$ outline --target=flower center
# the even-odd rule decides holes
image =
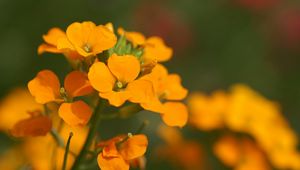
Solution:
[[[117,80],[116,85],[120,90],[123,86],[122,82],[118,81]]]
[[[84,51],[88,53],[91,52],[92,47],[90,47],[92,46],[88,44],[84,44],[83,47],[82,47]]]

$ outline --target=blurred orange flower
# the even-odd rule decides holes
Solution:
[[[26,138],[20,149],[19,154],[25,156],[27,165],[33,169],[41,170],[45,170],[62,169],[63,160],[65,149],[60,146],[58,146],[52,136],[49,134],[42,137]],[[70,153],[68,154],[67,169],[70,169],[76,157],[75,157],[80,151],[85,141],[87,135],[88,129],[84,127],[85,128],[79,127],[71,127],[64,125],[58,134],[63,137],[64,146],[67,142],[67,137],[71,130],[74,134],[72,142],[72,146],[70,149]]]
[[[214,146],[214,152],[219,159],[226,165],[236,170],[271,170],[271,168],[264,154],[258,146],[250,140],[245,138],[246,139],[237,139],[232,136],[223,136]]]
[[[247,86],[240,84],[232,86],[230,93],[217,92],[209,97],[196,93],[189,98],[189,104],[191,112],[191,116],[190,123],[202,130],[211,130],[223,128],[227,128],[232,131],[245,133],[251,135],[266,154],[268,159],[274,167],[281,169],[300,169],[300,154],[297,149],[298,141],[296,134],[289,126],[287,122],[282,115],[280,110],[278,104],[267,99]]]
[[[15,124],[11,131],[11,133],[14,137],[39,136],[44,136],[50,131],[52,127],[52,123],[51,119],[47,116],[42,115],[40,111],[36,111],[34,112],[28,112],[30,115],[30,117],[26,119],[21,120]]]
[[[29,118],[28,117],[28,111],[41,110],[43,109],[42,105],[35,102],[34,97],[32,97],[28,91],[24,88],[16,88],[9,92],[7,96],[1,100],[0,105],[0,130],[2,131],[6,131],[6,132],[10,131],[17,122],[23,119]]]
[[[206,96],[203,94],[198,92],[191,94],[188,100],[188,104],[190,113],[189,122],[194,126],[200,129],[205,130],[210,130],[222,128],[224,127],[224,122],[225,112],[227,109],[229,103],[228,102],[228,96],[222,91],[216,91],[210,96]]]
[[[158,130],[158,133],[161,138],[165,141],[166,145],[161,146],[157,148],[157,155],[158,159],[163,159],[168,161],[175,166],[181,169],[190,170],[202,170],[206,169],[205,167],[205,163],[203,153],[201,146],[198,142],[190,140],[187,140],[182,137],[182,135],[178,129],[171,127],[164,126],[160,126]]]

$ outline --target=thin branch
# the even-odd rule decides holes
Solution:
[[[73,135],[72,131],[71,133],[70,131],[69,137],[67,142],[65,151],[64,156],[63,165],[62,170],[66,170],[67,161],[69,152],[70,145],[71,139]]]

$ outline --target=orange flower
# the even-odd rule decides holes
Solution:
[[[125,140],[126,136],[119,136],[112,139],[108,141],[101,143],[101,145],[103,148],[102,152],[98,155],[98,164],[101,169],[106,170],[129,170],[129,162],[139,157],[143,156],[146,151],[146,150],[148,143],[147,137],[144,135],[132,135],[134,136],[129,136],[127,140],[126,138]]]
[[[173,52],[171,48],[165,45],[164,41],[159,37],[155,36],[148,38],[145,43],[144,53],[142,57],[144,63],[148,63],[154,60],[158,62],[164,62],[169,60],[172,56]]]
[[[74,97],[83,96],[89,94],[93,91],[93,88],[91,87],[86,74],[79,71],[74,71],[68,74],[65,79],[64,84],[64,89],[67,90],[61,93],[60,84],[58,77],[52,71],[48,70],[44,70],[39,72],[35,78],[28,83],[28,87],[30,92],[35,98],[36,102],[41,104],[45,104],[51,102],[65,102],[61,104],[58,112],[60,117],[67,123],[72,126],[81,125],[85,125],[89,120],[91,116],[92,111],[88,105],[84,101],[79,101],[71,102]]]
[[[58,53],[62,53],[62,51],[57,49],[57,43],[58,39],[63,38],[66,36],[64,32],[64,31],[59,28],[53,27],[55,28],[50,29],[46,35],[43,35],[43,40],[44,38],[45,43],[41,44],[38,48],[38,54],[41,54],[45,52]]]
[[[56,53],[62,53],[67,57],[71,59],[79,59],[82,57],[74,50],[62,50],[57,48],[58,43],[59,39],[64,38],[66,38],[66,35],[64,31],[59,28],[53,27],[55,28],[50,29],[46,35],[43,35],[43,40],[44,38],[45,43],[41,44],[38,48],[38,53],[39,55],[45,52]]]
[[[22,120],[16,123],[11,131],[11,133],[14,137],[18,137],[37,136],[44,136],[50,131],[52,127],[52,123],[51,119],[47,116],[41,115],[40,111],[36,111],[34,112],[27,112],[32,116],[30,117]]]
[[[113,54],[108,60],[107,65],[102,62],[97,62],[92,65],[89,71],[88,76],[92,86],[99,92],[100,97],[107,99],[111,105],[118,107],[122,105],[126,100],[128,100],[134,103],[140,103],[149,101],[154,95],[153,87],[151,82],[147,80],[141,79],[137,79],[140,72],[140,63],[136,57],[129,55],[120,56]]]
[[[141,105],[144,109],[160,113],[165,123],[170,126],[177,126],[182,127],[186,124],[188,117],[188,113],[187,109],[185,105],[179,101],[185,98],[188,92],[181,84],[181,80],[178,74],[169,74],[166,68],[159,64],[157,64],[153,69],[151,73],[142,78],[148,80],[153,83],[156,96],[153,100],[147,103],[141,103]],[[160,101],[167,101],[169,100],[171,101],[163,103]]]
[[[117,40],[116,36],[114,34],[111,29],[111,27],[107,27],[103,25],[100,25],[96,26],[93,22],[89,21],[88,21],[80,23],[76,22],[71,24],[67,29],[65,38],[60,38],[58,41],[58,49],[64,49],[75,50],[81,55],[85,57],[92,56],[94,56],[114,46]]]
[[[83,125],[87,124],[92,114],[92,111],[88,105],[84,102],[80,100],[70,103],[64,103],[60,106],[58,111],[59,115],[67,124],[75,126],[78,125]]]

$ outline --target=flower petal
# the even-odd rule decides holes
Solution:
[[[164,111],[162,114],[162,118],[164,122],[165,123],[169,126],[175,126],[182,127],[187,123],[188,117],[188,112],[187,108],[183,103],[179,102],[168,102],[164,103]]]
[[[116,107],[118,107],[124,104],[130,97],[130,93],[127,91],[121,91],[117,92],[113,91],[109,91],[111,92],[101,93],[100,91],[99,96],[108,100],[111,106],[112,105]]]
[[[162,113],[164,112],[164,108],[162,103],[161,102],[158,98],[154,98],[154,99],[146,103],[142,103],[140,104],[142,108],[143,107],[146,110],[158,113]]]
[[[138,59],[134,56],[130,55],[119,56],[115,54],[113,54],[108,60],[108,66],[110,70],[117,79],[122,83],[127,83],[132,81],[136,79],[140,72],[140,63]]]
[[[129,163],[124,160],[121,156],[110,158],[105,158],[101,152],[98,156],[97,160],[98,164],[99,167],[103,170],[129,170]]]
[[[116,80],[108,68],[104,63],[100,62],[95,62],[90,68],[88,75],[88,77],[92,86],[98,91],[102,93],[103,92],[108,92],[112,91],[113,88]]]
[[[53,101],[58,100],[60,97],[60,83],[58,77],[52,71],[48,70],[43,70],[38,73],[37,76],[28,83],[28,88],[31,94],[34,96],[37,103],[44,104]]]
[[[105,158],[112,158],[120,156],[120,155],[117,149],[116,144],[114,141],[110,141],[105,147],[103,147],[102,153]]]
[[[66,37],[66,33],[62,30],[60,28],[54,27],[55,28],[51,28],[46,35],[43,35],[43,38],[45,42],[51,45],[56,46],[57,46],[57,43],[58,39]]]
[[[82,48],[83,45],[88,42],[88,41],[91,31],[92,33],[96,26],[93,22],[89,21],[85,21],[87,22],[78,23],[80,22],[75,22],[68,26],[66,32],[68,39],[71,43],[73,45],[77,48]]]
[[[121,147],[119,151],[121,155],[122,155],[125,160],[131,160],[139,157],[145,154],[148,144],[148,140],[146,136],[141,134],[139,135],[135,135],[131,137],[121,145]]]
[[[11,131],[12,136],[17,137],[26,137],[33,136],[31,137],[40,136],[44,136],[51,130],[52,126],[52,122],[50,118],[46,116],[40,115],[36,116],[33,116],[29,118],[21,120],[15,124]]]
[[[64,31],[59,28],[55,27],[51,29],[50,29],[46,35],[43,35],[43,37],[44,41],[50,45],[55,46],[56,48],[58,40],[61,38],[67,37],[66,36],[66,35]]]
[[[179,75],[175,74],[171,74],[169,75],[168,75],[165,84],[166,82],[166,87],[165,96],[167,100],[180,100],[184,99],[187,95],[188,91],[181,85],[181,79]]]
[[[72,126],[78,126],[86,125],[91,117],[92,113],[92,111],[90,107],[84,102],[79,100],[80,101],[76,101],[73,103],[63,103],[60,107],[58,111],[59,116],[69,125]]]
[[[117,42],[117,38],[111,29],[106,26],[102,25],[98,25],[95,29],[91,36],[89,38],[88,43],[90,43],[91,44],[94,55],[98,54],[113,47],[116,43]]]
[[[126,88],[126,91],[130,92],[131,96],[129,100],[134,103],[147,103],[151,101],[156,97],[155,94],[153,86],[151,82],[147,80],[139,79],[140,80],[136,80],[130,83],[129,82]]]
[[[56,48],[58,47],[54,46],[43,43],[44,44],[41,44],[38,48],[38,53],[39,55],[45,52],[56,53],[62,53],[62,51]]]
[[[78,71],[73,71],[67,75],[64,82],[64,86],[69,96],[70,95],[72,97],[82,96],[90,94],[92,91],[93,93],[93,89],[90,83],[86,74],[82,72]]]
[[[158,62],[162,62],[167,61],[172,57],[172,54],[173,52],[171,48],[165,45],[164,41],[159,37],[154,36],[149,38],[146,41],[146,46],[145,46],[143,58],[146,60],[148,60],[154,57],[155,57]]]
[[[142,77],[142,79],[145,79],[151,81],[153,84],[156,94],[159,96],[163,93],[164,93],[165,87],[166,85],[165,80],[167,79],[168,75],[168,71],[163,65],[159,64],[158,64],[152,69],[151,73],[148,74]]]
[[[224,136],[215,143],[213,147],[214,154],[225,164],[229,166],[233,166],[238,164],[241,156],[242,154],[245,155],[242,150],[242,143],[238,143],[240,142],[232,136],[227,136]]]
[[[110,30],[112,32],[114,32],[114,27],[112,23],[110,22],[109,22],[104,25],[104,26]]]
[[[75,51],[75,48],[67,38],[68,37],[66,37],[58,39],[57,45],[57,49],[62,50],[66,50],[66,51],[70,50],[71,51]]]

